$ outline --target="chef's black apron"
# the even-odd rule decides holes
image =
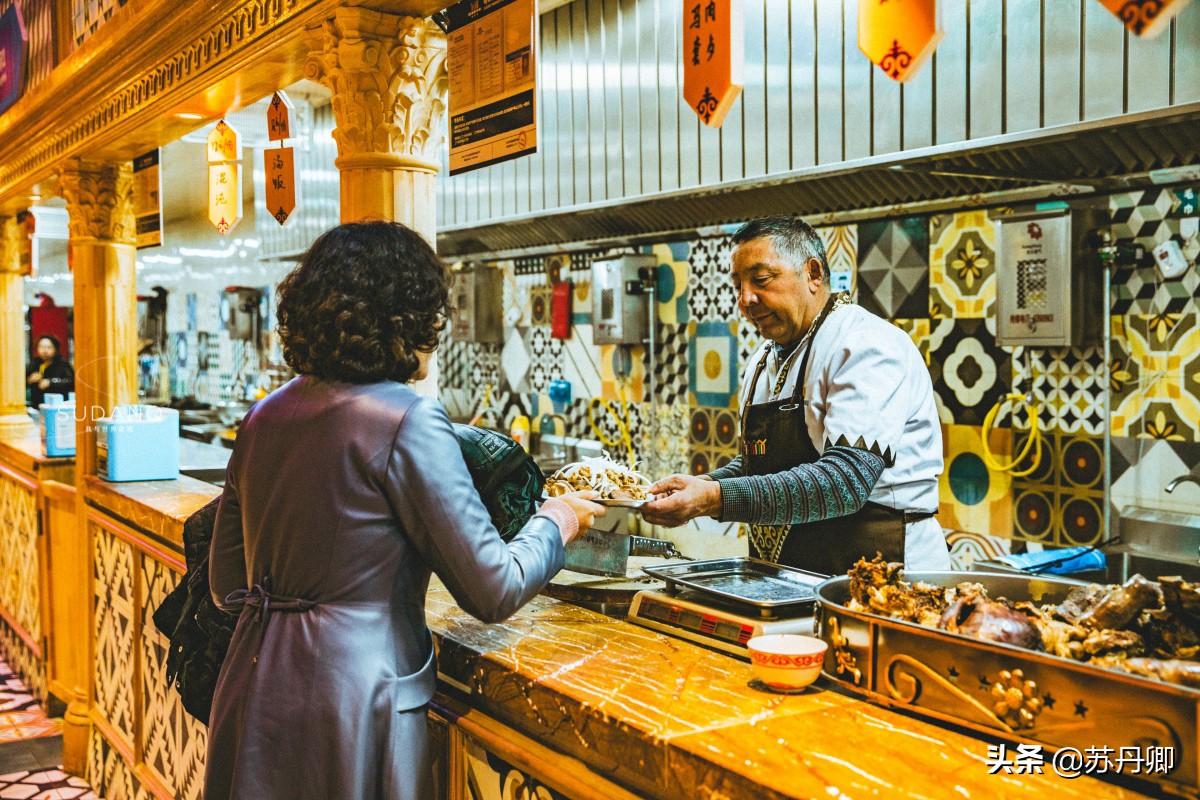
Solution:
[[[879,551],[887,561],[904,562],[905,522],[930,517],[930,513],[914,514],[869,502],[854,514],[804,524],[773,526],[750,525],[750,555],[777,563],[829,575],[844,574],[860,557],[872,558]],[[820,456],[809,435],[805,412],[806,403],[805,380],[809,360],[819,329],[832,310],[836,298],[832,297],[816,321],[800,366],[794,393],[791,398],[751,405],[755,388],[766,364],[766,355],[760,360],[750,384],[742,414],[742,439],[743,457],[748,475],[762,475],[782,472],[800,465],[817,461]]]

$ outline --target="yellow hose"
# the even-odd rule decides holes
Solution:
[[[1039,465],[1042,453],[1042,436],[1039,426],[1037,405],[1023,394],[1011,393],[995,404],[985,417],[981,431],[983,459],[990,468],[997,471],[1010,473],[1014,477],[1024,477],[1034,472]],[[1002,408],[1010,402],[1015,404],[1020,403],[1026,406],[1030,423],[1029,436],[1021,451],[1006,464],[1002,464],[991,450],[989,444],[991,430]],[[1017,471],[1016,467],[1029,455],[1031,449],[1033,449],[1032,464],[1026,469]]]
[[[481,405],[477,412],[467,424],[473,426],[477,425],[484,415],[491,409],[492,389],[492,384],[488,383],[485,387],[485,395]],[[502,424],[502,421],[498,419],[496,424]]]
[[[602,398],[593,398],[588,408],[588,419],[591,430],[597,439],[607,447],[615,447],[623,445],[626,449],[629,469],[635,468],[635,459],[629,427],[629,409],[624,390],[624,381],[618,384],[620,400],[623,414],[618,414],[608,402]],[[608,414],[615,418],[620,434],[618,439],[608,439],[596,424],[594,413],[597,406],[602,406]]]

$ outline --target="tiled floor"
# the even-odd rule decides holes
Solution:
[[[40,706],[4,661],[0,658],[0,799],[41,800],[95,800],[96,796],[83,780],[66,774],[61,770],[62,758],[61,720],[48,718]]]

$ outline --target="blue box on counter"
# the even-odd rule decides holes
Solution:
[[[62,401],[61,396],[55,396],[55,400],[39,405],[38,414],[41,443],[46,457],[67,457],[76,455],[75,405],[73,401],[67,402]]]
[[[114,482],[176,479],[179,475],[179,415],[177,410],[155,406],[141,405],[115,407],[111,416],[100,419],[96,424],[97,466],[99,477]]]

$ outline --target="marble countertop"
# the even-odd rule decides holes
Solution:
[[[88,476],[83,485],[88,504],[105,511],[137,528],[177,547],[182,551],[183,543],[182,534],[183,524],[189,516],[221,493],[221,488],[186,476],[173,480],[126,482],[107,482],[95,476]]]

